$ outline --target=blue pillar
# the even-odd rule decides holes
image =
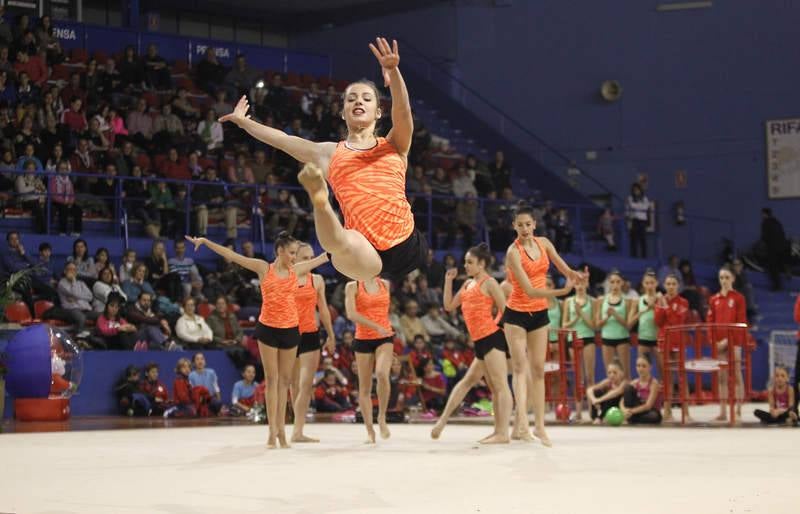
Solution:
[[[140,21],[139,17],[140,13],[140,5],[139,0],[122,0],[121,7],[123,26],[139,30],[140,25]]]

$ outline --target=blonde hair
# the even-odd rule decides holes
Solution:
[[[177,364],[176,362],[175,372],[180,374],[180,370],[184,364],[188,366],[191,371],[191,363],[188,358],[183,357],[183,358],[178,359]]]

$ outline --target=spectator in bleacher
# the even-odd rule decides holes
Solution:
[[[233,107],[230,102],[227,101],[227,92],[223,89],[218,89],[214,95],[216,100],[211,106],[211,107],[219,116],[223,116],[232,112],[233,111]]]
[[[758,315],[753,286],[748,277],[742,259],[737,258],[732,261],[731,269],[734,274],[734,289],[745,297],[747,308],[747,318],[754,321]]]
[[[166,182],[160,181],[152,183],[149,188],[150,200],[150,207],[158,211],[158,218],[161,222],[161,234],[170,237],[174,236],[174,231],[176,211],[176,205],[171,192]]]
[[[231,415],[236,416],[246,415],[253,407],[255,402],[255,392],[257,384],[255,383],[256,371],[255,366],[248,364],[242,370],[242,380],[237,381],[233,387],[231,399]]]
[[[216,54],[216,49],[210,45],[205,52],[205,58],[197,64],[196,71],[196,80],[198,87],[210,95],[213,95],[225,78],[225,67],[219,63]]]
[[[177,274],[180,278],[182,286],[183,294],[180,299],[190,296],[199,296],[203,286],[203,280],[193,259],[186,256],[185,240],[177,239],[174,244],[174,248],[175,256],[168,259],[169,272]]]
[[[704,300],[698,289],[698,284],[695,277],[690,260],[684,259],[679,262],[679,268],[682,287],[681,294],[689,303],[690,309],[699,312],[702,316],[705,312]]]
[[[197,125],[197,133],[204,146],[205,152],[210,154],[217,153],[222,150],[224,139],[222,125],[218,122],[216,113],[213,109],[209,109],[206,114],[205,118]]]
[[[247,156],[244,152],[239,152],[235,162],[228,167],[227,172],[227,182],[232,185],[238,184],[255,185],[256,183],[253,173],[247,163]],[[233,188],[232,193],[245,205],[249,205],[253,192],[253,188]]]
[[[146,396],[149,401],[153,415],[159,416],[163,414],[166,409],[170,407],[169,400],[169,393],[165,385],[158,379],[159,375],[159,368],[156,363],[152,362],[143,367],[144,376],[139,386],[139,390]]]
[[[189,380],[189,376],[191,372],[191,362],[186,358],[179,358],[175,368],[176,376],[173,383],[173,393],[172,406],[165,411],[164,417],[194,417],[198,415],[192,393],[192,386]]]
[[[118,66],[119,74],[120,86],[125,89],[135,89],[140,90],[144,89],[144,83],[146,78],[144,66],[139,59],[133,46],[127,46],[121,61]]]
[[[168,64],[165,59],[158,54],[158,49],[156,45],[152,43],[148,45],[147,52],[143,60],[145,71],[145,82],[147,86],[158,91],[167,91],[172,89],[172,81]]]
[[[225,76],[223,84],[227,91],[230,99],[237,99],[243,95],[249,95],[251,89],[261,77],[261,73],[247,66],[245,55],[239,54],[236,58],[234,66]]]
[[[17,97],[16,89],[9,79],[7,71],[0,69],[0,102],[5,102],[6,105],[15,105]]]
[[[473,180],[468,173],[464,164],[458,166],[454,177],[452,181],[452,189],[455,196],[460,198],[468,196],[468,195],[477,196],[477,191]]]
[[[606,249],[610,251],[616,251],[614,224],[614,216],[610,208],[606,208],[598,219],[597,228],[597,233],[606,243]]]
[[[266,180],[267,175],[271,174],[272,166],[267,160],[265,151],[260,148],[255,151],[253,160],[249,161],[248,165],[252,172],[254,179],[257,184],[263,184]]]
[[[500,190],[507,188],[511,188],[511,179],[512,169],[510,164],[506,161],[503,150],[497,150],[493,161],[488,166],[488,171],[495,189]]]
[[[318,104],[324,106],[320,100],[320,93],[317,82],[313,81],[309,86],[309,87],[303,94],[300,100],[300,110],[307,116],[311,116],[313,111]]]
[[[44,169],[47,171],[52,171],[56,172],[59,171],[59,164],[64,162],[66,171],[71,171],[71,166],[68,159],[65,158],[63,151],[63,145],[59,142],[52,147],[52,152],[46,162]]]
[[[96,336],[103,340],[105,348],[113,350],[131,350],[136,342],[137,332],[137,327],[129,323],[120,313],[122,299],[118,296],[111,296],[97,319]]]
[[[121,151],[118,152],[114,161],[117,169],[120,176],[131,176],[132,174],[133,167],[137,165],[136,155],[134,151],[133,143],[129,141],[125,141],[122,145]],[[135,182],[133,181],[125,181],[124,186],[129,182]]]
[[[90,145],[90,151],[97,153],[103,153],[108,151],[112,147],[105,131],[102,130],[100,122],[95,116],[89,122],[88,128],[83,132],[82,136],[88,140]]]
[[[199,161],[199,155],[197,151],[193,151],[188,154],[188,160],[186,164],[187,168],[188,168],[193,180],[201,180],[204,172],[203,168]]]
[[[169,149],[167,159],[164,159],[161,163],[158,170],[160,176],[168,179],[179,180],[191,180],[192,176],[185,163],[180,160],[177,149],[173,147]]]
[[[418,316],[419,307],[416,301],[410,300],[405,303],[404,310],[404,314],[401,316],[400,321],[406,341],[413,341],[416,335],[421,335],[426,343],[430,341],[430,335],[428,334],[422,321]]]
[[[138,327],[137,340],[141,340],[148,343],[149,348],[169,349],[172,350],[179,348],[174,343],[167,345],[168,340],[172,334],[169,323],[165,318],[160,316],[152,310],[153,293],[142,290],[133,304],[127,310],[128,319]]]
[[[147,267],[151,282],[153,283],[155,289],[164,291],[166,297],[173,301],[181,302],[183,289],[179,275],[170,271],[164,242],[160,240],[153,241],[150,255],[143,261]]]
[[[39,101],[40,87],[31,82],[28,72],[19,72],[17,86],[18,108],[27,105],[32,105]]]
[[[122,283],[122,287],[128,299],[131,300],[139,298],[141,293],[144,292],[150,294],[154,300],[157,295],[151,284],[147,279],[147,267],[142,263],[135,264],[130,278]]]
[[[26,114],[21,123],[21,127],[16,134],[14,138],[14,145],[18,153],[22,153],[27,145],[33,145],[35,149],[41,149],[41,141],[37,131],[34,131],[34,119]]]
[[[308,130],[303,126],[302,120],[300,117],[292,119],[291,123],[284,128],[284,131],[287,135],[294,136],[309,140],[313,139],[314,135]]]
[[[77,274],[78,278],[84,281],[91,287],[98,277],[93,257],[89,254],[88,245],[84,239],[76,239],[73,244],[73,250],[72,255],[67,257],[67,262],[76,264]]]
[[[204,319],[195,312],[196,304],[195,300],[188,296],[183,303],[183,315],[176,321],[176,334],[180,340],[184,342],[188,348],[203,348],[210,347],[213,342],[213,334],[211,330]]]
[[[650,211],[650,201],[639,183],[634,183],[631,187],[631,191],[626,202],[626,215],[629,223],[630,231],[630,253],[631,257],[636,257],[647,258],[647,252],[646,235]]]
[[[108,265],[99,272],[99,277],[92,287],[93,298],[92,302],[93,308],[96,312],[102,312],[109,300],[111,294],[117,295],[122,299],[123,305],[128,299],[121,286],[114,281],[115,274],[112,266]]]
[[[125,125],[125,121],[118,113],[117,109],[110,108],[108,112],[107,121],[111,131],[111,143],[114,144],[125,136],[130,135]]]
[[[458,340],[463,339],[463,334],[442,317],[440,303],[427,305],[427,313],[421,319],[426,332],[430,337],[430,341],[440,346],[446,338],[450,338]]]
[[[27,163],[32,162],[35,166],[34,171],[40,171],[45,170],[40,159],[35,154],[35,145],[32,143],[26,143],[23,147],[22,154],[17,161],[16,169],[21,170],[27,169]]]
[[[44,313],[48,319],[58,319],[75,324],[78,336],[85,335],[84,329],[87,319],[96,320],[99,314],[93,310],[90,302],[93,300],[93,295],[86,283],[78,278],[78,268],[74,262],[67,262],[64,269],[64,276],[58,283],[57,289],[60,301],[60,307],[55,307]]]
[[[216,169],[208,166],[204,179],[205,183],[196,185],[193,190],[193,200],[196,206],[196,214],[197,234],[203,237],[207,235],[209,214],[218,215],[224,212],[224,216],[227,236],[235,238],[237,234],[237,218],[238,214],[236,206],[226,203],[226,187],[223,181],[218,178]]]
[[[161,108],[161,112],[155,119],[153,127],[153,141],[158,152],[170,147],[176,147],[185,148],[190,139],[185,136],[183,123],[179,117],[172,112],[172,107],[169,103],[165,103]]]
[[[429,286],[440,290],[443,286],[445,273],[446,270],[440,262],[435,259],[435,252],[430,248],[427,253],[425,262],[423,266],[422,271],[427,278]]]
[[[70,78],[68,84],[60,91],[60,98],[64,104],[71,104],[75,98],[82,100],[82,105],[86,104],[87,93],[81,84],[81,73],[75,71],[70,74]]]
[[[107,267],[111,268],[113,283],[119,284],[119,280],[114,266],[111,261],[108,249],[104,247],[101,247],[96,250],[94,258],[95,267],[97,271],[98,279],[101,271]]]
[[[81,98],[74,96],[69,99],[69,108],[62,112],[60,121],[62,125],[68,127],[72,136],[76,137],[86,131],[88,124],[84,113],[82,109],[83,102]]]
[[[57,145],[61,145],[62,147],[68,144],[70,140],[68,130],[63,126],[58,124],[57,117],[48,113],[44,123],[44,127],[39,134],[44,149],[53,148]]]
[[[406,186],[407,193],[420,193],[423,191],[423,187],[427,182],[427,178],[425,177],[424,168],[420,165],[416,165],[412,168],[412,172],[407,175]]]
[[[6,274],[11,274],[37,265],[37,260],[28,255],[21,241],[20,234],[16,231],[9,231],[6,236],[6,240],[8,245],[1,258],[2,266],[0,270]],[[41,279],[38,275],[34,274],[31,278],[30,288],[17,287],[13,290],[21,295],[28,306],[31,312],[34,312],[33,303],[32,291],[37,295],[52,302],[56,302],[58,296],[56,290],[52,288],[46,280]]]
[[[766,249],[766,263],[765,268],[769,276],[771,283],[771,289],[778,292],[782,287],[781,275],[785,270],[790,258],[791,252],[791,247],[782,224],[774,215],[770,208],[763,208],[761,212],[762,216],[760,241]]]
[[[25,51],[20,49],[16,52],[17,60],[14,66],[14,70],[21,85],[23,81],[24,74],[33,85],[39,88],[47,81],[48,75],[48,70],[46,65],[38,55],[28,55]]]
[[[193,388],[198,387],[204,387],[211,396],[209,408],[214,414],[218,414],[222,406],[221,399],[221,393],[216,372],[211,368],[206,367],[206,361],[204,356],[200,351],[193,356],[192,361],[194,369],[189,375],[189,381]]]
[[[136,262],[136,251],[128,247],[123,253],[122,258],[117,275],[119,279],[119,283],[121,284],[130,279],[132,275],[134,265]],[[131,299],[132,302],[135,299]]]
[[[277,198],[268,204],[268,210],[272,212],[269,219],[269,224],[270,238],[274,238],[276,234],[281,231],[285,231],[292,235],[294,234],[301,214],[306,214],[300,208],[295,196],[285,189],[279,189]]]
[[[0,46],[0,69],[6,72],[10,81],[16,76],[16,73],[14,67],[10,60],[10,51],[8,46]]]
[[[39,253],[38,258],[35,263],[35,267],[37,268],[36,275],[41,281],[53,287],[55,287],[57,283],[55,276],[54,264],[51,258],[52,256],[52,248],[50,244],[46,242],[40,244],[38,249]]]
[[[329,413],[341,412],[352,409],[349,397],[349,392],[347,387],[339,384],[337,378],[337,373],[333,370],[329,369],[324,371],[324,376],[317,386],[314,391],[314,405],[317,411]]]
[[[23,32],[21,37],[16,41],[16,45],[17,51],[22,51],[26,53],[30,56],[38,55],[39,52],[34,33],[31,29],[28,29]]]
[[[683,289],[683,285],[682,276],[679,265],[680,263],[680,259],[677,255],[673,254],[669,256],[667,263],[660,267],[658,271],[658,281],[663,284],[668,276],[671,275],[675,276],[679,284],[679,291]]]
[[[129,213],[131,219],[138,219],[144,224],[145,232],[148,236],[154,239],[160,236],[161,221],[160,212],[155,206],[151,197],[150,190],[147,179],[143,177],[141,168],[136,164],[131,170],[132,180],[127,180],[123,182],[124,206]]]
[[[63,51],[55,34],[50,15],[45,15],[41,17],[40,22],[35,31],[36,40],[39,46],[46,51],[47,59],[47,63],[51,66],[58,64],[64,61]]]
[[[467,248],[471,247],[476,233],[478,232],[478,202],[475,196],[472,192],[468,192],[463,200],[459,201],[456,206],[455,219],[458,228],[462,234],[462,248]]]
[[[145,148],[149,148],[153,135],[153,120],[147,111],[147,101],[143,98],[139,98],[136,104],[136,108],[128,114],[127,123],[127,128],[132,140],[139,146]]]
[[[84,102],[89,106],[96,106],[103,97],[104,78],[102,72],[98,68],[98,64],[95,59],[91,59],[88,63],[86,72],[81,77],[80,87],[87,93]]]
[[[116,62],[113,58],[108,58],[105,63],[102,75],[102,85],[100,86],[103,98],[112,100],[112,103],[116,105],[121,105],[122,96],[119,94],[122,87],[119,71],[117,67]]]
[[[89,150],[89,141],[84,138],[79,138],[77,147],[69,161],[73,172],[82,173],[97,173],[96,161]],[[87,193],[89,189],[90,179],[86,177],[80,177],[77,182],[79,191]]]
[[[233,363],[238,369],[242,369],[253,360],[248,351],[243,345],[244,335],[237,318],[236,314],[230,311],[226,296],[219,296],[215,302],[215,309],[208,317],[206,321],[213,334],[213,347],[224,350]]]
[[[17,195],[17,199],[22,207],[27,210],[31,211],[34,221],[34,230],[38,233],[45,233],[46,229],[45,212],[45,208],[46,188],[40,177],[36,175],[37,167],[36,163],[32,160],[28,160],[24,166],[25,173],[17,175],[15,182],[15,191]]]
[[[107,163],[105,167],[103,175],[99,178],[91,185],[90,189],[92,196],[91,200],[84,200],[87,208],[98,213],[103,217],[107,218],[113,216],[115,212],[117,189],[117,175],[116,166],[112,163]]]
[[[185,120],[192,120],[199,119],[200,115],[200,111],[191,104],[188,95],[189,91],[185,88],[179,88],[177,96],[172,100],[173,112],[181,118]]]
[[[72,220],[72,225],[73,229],[71,235],[75,237],[79,236],[82,231],[82,222],[83,210],[76,203],[75,189],[74,184],[70,176],[70,170],[68,161],[59,158],[57,168],[58,174],[50,179],[50,194],[51,204],[55,212],[59,222],[59,234],[66,235],[68,231],[68,222],[70,217]],[[55,148],[60,150],[60,146]]]
[[[572,249],[572,225],[569,219],[568,213],[565,208],[559,208],[555,221],[555,237],[554,241],[556,249],[560,253],[570,253]]]
[[[433,410],[437,412],[441,412],[445,405],[447,397],[447,388],[446,381],[442,373],[436,370],[433,359],[426,359],[421,362],[420,366],[422,369],[421,396],[428,410]]]
[[[427,276],[424,274],[419,274],[414,280],[416,287],[414,295],[414,300],[420,305],[440,305],[442,301],[442,297],[439,290],[431,288]],[[406,278],[410,280],[410,276]]]
[[[271,79],[268,89],[267,104],[275,116],[279,119],[284,119],[289,102],[289,96],[283,85],[283,76],[277,72]]]

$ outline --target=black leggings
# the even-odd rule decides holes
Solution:
[[[764,424],[781,424],[785,423],[790,415],[791,411],[790,409],[786,411],[778,416],[772,416],[770,412],[759,409],[756,409],[754,412],[755,416]]]
[[[650,410],[638,413],[631,416],[628,420],[628,424],[660,424],[662,420],[662,416],[658,409],[650,409]],[[643,404],[637,393],[635,387],[631,385],[627,385],[623,394],[625,408],[634,408],[642,405]]]
[[[599,408],[595,405],[591,405],[590,414],[592,419],[603,418],[609,409],[613,407],[618,407],[619,403],[619,399],[623,396],[621,394],[617,396],[606,400],[600,403]],[[601,396],[606,393],[602,393]]]

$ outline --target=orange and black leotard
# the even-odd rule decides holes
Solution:
[[[313,275],[309,273],[304,285],[298,285],[294,296],[298,312],[299,320],[299,331],[301,334],[312,333],[318,331],[318,327],[316,315],[318,297],[317,292],[314,286]]]
[[[358,288],[355,299],[356,307],[358,313],[382,327],[391,333],[392,329],[389,318],[390,298],[390,293],[383,280],[379,279],[375,279],[380,289],[374,294],[370,294],[364,286],[364,282],[358,281]],[[356,323],[355,339],[362,340],[368,340],[385,339],[386,336],[367,326]]]
[[[478,281],[472,280],[470,283],[466,284],[461,294],[461,305],[463,317],[469,333],[470,337],[473,341],[478,341],[498,331],[499,328],[492,314],[492,309],[494,305],[494,301],[492,297],[485,294],[481,291],[482,284],[489,278],[488,276]]]
[[[344,142],[339,143],[330,161],[327,179],[343,214],[345,228],[355,230],[363,234],[376,250],[381,251],[387,250],[407,240],[414,232],[414,219],[406,194],[406,176],[407,160],[384,138],[377,138],[377,145],[371,149],[363,150],[352,149]]]
[[[299,326],[298,310],[295,300],[295,291],[297,287],[297,278],[293,269],[289,268],[289,275],[284,278],[278,276],[274,264],[269,264],[268,269],[261,283],[262,306],[258,321],[267,327],[278,328],[290,328]]]
[[[514,243],[520,255],[521,266],[534,289],[546,289],[546,277],[550,264],[549,258],[542,244],[539,243],[538,238],[534,237],[534,241],[539,250],[540,256],[536,261],[532,259],[518,239]],[[507,277],[512,286],[512,291],[507,303],[507,307],[519,312],[535,312],[549,309],[549,303],[547,298],[533,298],[527,295],[520,285],[513,272],[509,272]]]

